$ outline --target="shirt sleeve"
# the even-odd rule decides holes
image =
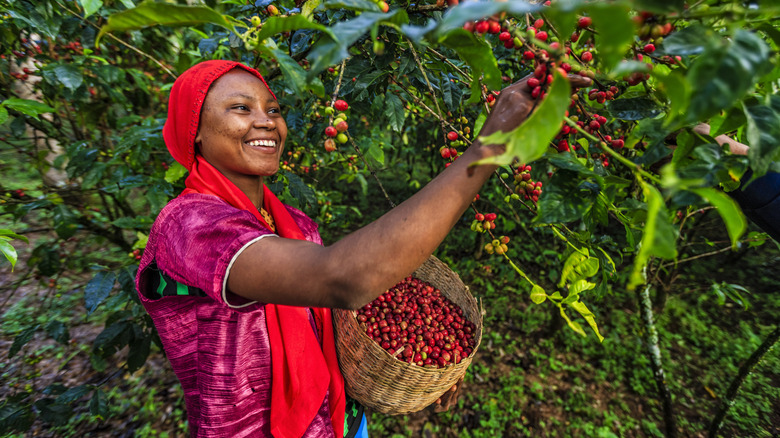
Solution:
[[[227,291],[226,283],[230,267],[240,253],[251,244],[263,238],[275,238],[279,237],[266,228],[249,212],[234,208],[220,199],[209,195],[192,194],[184,196],[169,209],[164,210],[158,218],[159,226],[153,228],[149,241],[154,241],[156,248],[152,248],[157,267],[178,282],[201,289],[211,298],[239,311],[252,311],[260,304]]]

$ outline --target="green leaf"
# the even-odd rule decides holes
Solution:
[[[58,426],[67,423],[73,413],[70,406],[57,403],[52,398],[45,398],[37,400],[34,405],[38,411],[40,420],[53,425]]]
[[[14,246],[10,244],[6,238],[0,238],[0,250],[6,258],[11,264],[12,272],[18,259],[18,254]]]
[[[692,90],[690,104],[686,112],[684,122],[689,124],[706,119],[722,110],[731,107],[748,92],[760,76],[771,70],[772,65],[769,60],[770,49],[757,35],[744,30],[738,30],[732,40],[709,48],[693,62],[686,78]]]
[[[572,283],[569,287],[569,292],[570,296],[573,295],[579,295],[583,292],[595,288],[596,284],[588,281],[584,279],[580,279]]]
[[[145,364],[150,352],[151,338],[150,336],[145,336],[140,339],[136,339],[132,342],[130,344],[127,361],[127,365],[128,369],[131,373],[141,368]]]
[[[349,56],[348,48],[376,26],[387,24],[398,26],[409,22],[408,14],[402,9],[396,9],[387,13],[365,12],[353,19],[336,23],[331,29],[331,33],[325,38],[321,38],[312,48],[307,58],[312,63],[307,78],[311,80],[327,67],[340,62]]]
[[[63,404],[70,404],[77,401],[89,392],[91,391],[90,385],[80,385],[69,389],[57,397],[54,403]]]
[[[67,344],[70,338],[68,329],[66,325],[62,322],[57,320],[52,320],[46,325],[45,330],[53,339],[59,343],[63,344]]]
[[[10,359],[18,353],[24,345],[30,341],[35,333],[39,329],[40,325],[35,325],[26,329],[22,331],[15,337],[13,342],[9,350],[8,358]]]
[[[594,202],[600,191],[600,186],[592,181],[581,179],[576,173],[565,170],[555,172],[550,182],[546,184],[538,203],[538,215],[533,221],[537,223],[545,224],[578,221],[592,208]]]
[[[385,94],[385,108],[384,113],[392,129],[397,132],[401,132],[404,124],[406,113],[405,115],[404,105],[400,98],[396,95],[391,93]]]
[[[566,322],[569,327],[574,331],[584,337],[586,336],[586,334],[579,323],[571,320],[565,312],[561,304],[559,304],[560,313]]]
[[[371,141],[366,151],[366,155],[379,164],[384,166],[385,162],[385,158],[384,151],[380,145]]]
[[[734,199],[722,192],[713,188],[694,188],[690,190],[705,199],[715,207],[725,224],[731,241],[733,249],[737,249],[737,242],[747,229],[747,222],[740,208]]]
[[[606,105],[610,115],[617,119],[631,121],[655,117],[662,113],[662,108],[649,98],[640,97],[634,98],[618,99],[611,101]]]
[[[12,431],[18,431],[23,433],[28,431],[32,425],[35,419],[35,414],[33,413],[31,405],[24,405],[6,401],[0,408],[0,432],[5,433]]]
[[[547,296],[544,290],[540,285],[534,284],[530,296],[531,300],[536,304],[540,304],[546,300]]]
[[[301,9],[301,15],[308,19],[312,19],[315,9],[321,4],[321,0],[306,0]]]
[[[83,84],[83,76],[81,71],[77,66],[70,64],[60,64],[52,67],[48,66],[43,69],[43,76],[49,83],[56,84],[60,84],[72,91],[74,91]]]
[[[600,333],[597,324],[595,320],[595,315],[589,310],[585,304],[580,301],[569,303],[569,307],[570,307],[577,311],[587,322],[599,339],[599,342],[603,342],[603,337]]]
[[[103,358],[108,357],[129,343],[132,332],[132,325],[127,321],[120,321],[107,326],[95,339],[93,343],[93,353]]]
[[[98,271],[92,279],[88,283],[85,288],[85,297],[88,314],[91,314],[109,295],[114,285],[116,277],[115,272],[102,271]]]
[[[179,180],[183,177],[188,173],[187,169],[178,162],[174,161],[169,167],[166,171],[165,176],[165,181],[171,184]]]
[[[338,39],[330,28],[311,21],[301,14],[297,14],[284,17],[273,17],[269,18],[264,22],[260,31],[257,35],[258,40],[261,42],[267,38],[285,32],[289,32],[302,29],[311,29],[320,31],[326,34],[334,40]]]
[[[548,93],[533,113],[520,125],[512,131],[508,132],[498,131],[486,137],[480,136],[479,138],[482,144],[506,144],[506,150],[503,154],[481,160],[475,164],[489,164],[507,165],[517,159],[522,163],[530,163],[543,155],[552,140],[560,130],[563,117],[571,101],[571,89],[568,80],[560,75],[556,68],[554,72],[554,78]]]
[[[611,5],[604,2],[594,2],[587,5],[584,10],[592,19],[592,26],[598,32],[598,36],[595,40],[595,45],[605,71],[611,71],[623,59],[633,42],[636,31],[636,27],[630,17],[629,10],[625,5],[617,3]]]
[[[635,258],[634,264],[627,288],[632,291],[638,286],[644,283],[644,269],[651,256],[655,255],[665,259],[673,259],[678,255],[675,243],[675,232],[668,218],[663,199],[659,191],[653,186],[640,179],[647,208],[647,214],[639,250]]]
[[[365,0],[326,0],[319,6],[323,9],[344,9],[356,11],[365,11],[380,12],[381,10],[376,2]]]
[[[102,0],[79,0],[79,1],[84,9],[84,14],[83,18],[85,19],[87,18],[99,10],[103,5]]]
[[[160,25],[178,27],[194,26],[208,23],[223,27],[235,33],[234,27],[225,16],[206,6],[188,6],[165,3],[160,3],[149,0],[142,3],[135,8],[113,14],[108,19],[107,24],[101,27],[95,42],[96,46],[104,34],[108,33],[142,29],[147,27]]]
[[[40,114],[49,113],[54,111],[54,108],[40,102],[34,100],[15,98],[16,97],[7,99],[0,103],[1,107],[6,107],[17,111],[34,118],[37,119]]]
[[[9,114],[5,106],[0,103],[0,125],[4,124],[8,119],[9,118]]]
[[[751,166],[754,171],[754,178],[764,175],[772,162],[780,160],[780,127],[780,113],[773,106],[765,105],[753,105],[743,107],[747,122],[746,138],[750,147],[748,154]],[[780,108],[780,98],[773,98],[779,110]]]
[[[589,255],[587,254],[588,250],[584,248],[585,254],[581,252],[577,251],[572,252],[566,260],[562,269],[561,277],[557,287],[562,287],[568,282],[576,275],[574,270],[576,266],[588,259]]]
[[[99,388],[95,388],[92,399],[90,401],[89,406],[89,410],[92,415],[100,418],[101,419],[105,419],[109,413],[107,397]]]
[[[323,97],[325,93],[324,87],[320,79],[315,77],[311,81],[307,81],[307,73],[299,63],[284,52],[278,49],[271,49],[271,53],[278,62],[278,65],[284,76],[286,84],[292,89],[294,94],[300,98],[305,98],[306,92],[310,90],[317,96]]]
[[[54,224],[54,230],[61,239],[66,240],[74,235],[78,229],[77,219],[65,204],[59,204],[52,210],[52,217]]]
[[[498,67],[497,61],[491,47],[483,38],[479,38],[472,33],[460,28],[449,31],[440,37],[438,41],[441,44],[455,51],[470,67],[473,81],[472,86],[479,81],[480,77],[484,75],[482,79],[490,90],[499,90],[502,86],[501,72]]]
[[[689,56],[702,54],[707,48],[709,44],[713,44],[714,32],[698,23],[692,23],[691,25],[674,32],[664,38],[663,43],[657,52],[669,55]]]

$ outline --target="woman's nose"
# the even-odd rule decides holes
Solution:
[[[259,128],[272,129],[276,129],[276,122],[273,118],[264,112],[259,112],[254,121],[253,126]]]

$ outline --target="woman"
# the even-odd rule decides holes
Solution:
[[[415,270],[431,255],[467,208],[496,165],[469,166],[477,160],[503,152],[500,145],[485,146],[475,142],[459,159],[411,198],[372,223],[329,246],[322,246],[316,224],[296,209],[283,205],[262,183],[277,171],[288,131],[278,103],[259,72],[230,61],[207,61],[190,68],[177,79],[171,91],[168,119],[162,132],[171,155],[189,170],[185,191],[162,210],[152,229],[137,275],[137,285],[143,304],[153,318],[170,361],[184,389],[192,436],[339,436],[343,436],[346,399],[335,348],[329,308],[358,309]],[[533,102],[524,79],[503,91],[481,133],[512,130],[527,117]],[[588,79],[576,77],[573,85],[586,86]],[[441,402],[446,409],[451,398]]]

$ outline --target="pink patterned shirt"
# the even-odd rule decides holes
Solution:
[[[160,213],[153,226],[139,268],[136,284],[142,303],[154,321],[168,358],[184,390],[190,431],[192,437],[270,437],[271,354],[263,304],[247,300],[226,291],[227,274],[233,261],[244,248],[262,238],[279,238],[263,227],[251,213],[233,207],[215,196],[200,194],[190,194],[173,199]],[[158,296],[152,286],[158,269],[176,281],[202,290],[206,296]],[[304,437],[334,437],[326,395],[320,410],[309,426]],[[308,241],[322,244],[316,224],[299,210],[286,206]]]

